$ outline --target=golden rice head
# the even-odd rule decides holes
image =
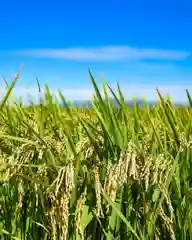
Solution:
[[[75,211],[74,228],[76,235],[79,235],[82,240],[84,239],[84,234],[81,227],[81,220],[85,204],[87,193],[87,189],[86,187],[84,191],[81,195],[77,202],[76,210]]]
[[[96,213],[98,217],[104,217],[103,211],[102,209],[101,194],[102,189],[100,181],[99,169],[98,166],[95,166],[93,170],[94,178],[95,182],[95,186],[96,202],[96,207],[97,211]]]
[[[66,142],[64,138],[62,138],[62,141],[57,140],[52,134],[49,135],[44,137],[44,140],[48,146],[51,146],[53,150],[54,149],[59,155],[62,154],[64,151],[66,146]]]
[[[62,239],[67,240],[68,238],[68,227],[69,211],[69,198],[65,193],[61,198],[61,205],[60,209],[62,218]]]
[[[173,222],[165,213],[162,207],[160,207],[159,215],[163,221],[166,227],[166,228],[170,235],[170,239],[176,239],[175,234],[173,228]]]
[[[43,154],[45,150],[45,146],[41,144],[37,141],[33,142],[34,141],[30,141],[26,143],[25,143],[20,146],[17,146],[14,150],[12,154],[8,157],[8,163],[7,174],[9,177],[9,179],[17,173],[23,174],[30,175],[29,168],[24,166],[24,164],[26,165],[29,163],[33,163],[37,164],[42,158]]]
[[[139,174],[138,170],[139,168],[139,157],[138,152],[135,146],[131,141],[128,145],[128,146],[127,150],[121,153],[119,161],[120,167],[120,181],[123,183],[127,183],[133,180],[138,180]]]
[[[169,156],[165,156],[165,154],[159,154],[156,158],[152,158],[151,163],[152,161],[151,170],[151,184],[154,185],[158,185],[160,183],[164,184],[167,180],[169,173],[172,167],[173,161],[173,159]]]
[[[80,140],[80,141],[77,142],[76,149],[78,153],[80,152],[84,152],[85,154],[85,159],[90,158],[94,155],[95,155],[95,149],[93,145],[88,136],[84,137],[83,136]],[[103,137],[100,135],[98,135],[94,140],[99,148],[100,149],[102,150],[103,149],[104,141]]]
[[[108,167],[108,168],[105,179],[104,186],[104,191],[108,194],[112,201],[115,201],[116,197],[117,188],[118,184],[118,181],[120,169],[118,165],[116,164],[112,165],[111,163]]]
[[[188,141],[187,138],[186,134],[187,133],[184,132],[180,133],[180,151],[182,152],[186,149],[192,148],[192,137],[190,134]]]
[[[74,179],[74,166],[72,162],[66,166],[65,173],[65,191],[68,197],[70,197],[72,192],[72,190],[75,186]]]

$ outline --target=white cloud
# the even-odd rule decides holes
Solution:
[[[136,60],[151,59],[162,60],[160,59],[167,60],[179,60],[186,59],[191,54],[187,51],[167,50],[164,49],[136,48],[128,46],[104,46],[102,47],[94,47],[90,48],[86,47],[79,47],[59,49],[32,49],[13,51],[9,53],[13,54],[36,57],[45,58],[55,58],[71,60],[90,61],[111,61]]]
[[[37,87],[26,87],[18,86],[20,87],[15,87],[12,92],[12,96],[17,98],[22,97],[25,102],[29,101],[28,100],[28,99],[32,99],[34,102],[38,101],[39,97],[44,95],[44,89],[41,90],[41,95],[39,92]],[[90,88],[85,88],[79,89],[81,88],[75,89],[70,88],[66,89],[61,89],[60,90],[65,97],[66,99],[75,100],[85,100],[89,99],[92,95],[93,94],[93,90]],[[49,90],[51,91],[50,92],[57,97],[59,97],[58,90],[59,89],[53,88]],[[0,88],[0,100],[4,96],[6,91],[5,87],[1,87],[3,88]]]
[[[185,86],[181,85],[168,85],[164,85],[156,86],[152,84],[148,84],[142,85],[143,84],[138,84],[134,85],[133,84],[129,85],[121,85],[121,88],[124,95],[126,99],[130,100],[133,96],[137,98],[137,99],[141,99],[141,97],[145,97],[148,101],[154,101],[158,100],[158,96],[156,90],[157,86],[160,92],[163,96],[170,95],[173,101],[182,103],[187,102],[187,98],[185,90],[187,88],[192,94],[192,85]],[[93,97],[93,88],[89,87],[91,88],[78,88],[69,89],[71,88],[60,89],[63,94],[66,98],[66,99],[75,100],[89,100],[92,95]],[[27,88],[23,87],[15,87],[13,92],[13,96],[20,97],[20,95],[27,104],[29,97],[35,101],[35,102],[39,99],[39,95],[37,87],[31,87]],[[51,92],[58,97],[58,90],[56,89],[50,89]],[[5,92],[5,88],[0,88],[0,93],[1,99]],[[112,88],[116,93],[116,87],[112,86]]]

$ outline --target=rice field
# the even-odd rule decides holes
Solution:
[[[48,87],[44,89],[45,93],[39,105],[31,104],[28,108],[21,102],[10,105],[9,101],[10,95],[20,73],[20,71],[8,88],[0,106],[0,240],[44,240],[51,239],[55,240],[80,239],[106,240],[119,239],[157,239],[192,239],[192,113],[191,108],[175,108],[169,99],[164,99],[158,90],[159,102],[152,109],[145,100],[143,104],[143,108],[139,108],[135,101],[132,108],[127,106],[119,85],[117,85],[117,94],[107,84],[103,82],[104,101],[93,77],[89,71],[95,93],[92,103],[92,108],[75,108],[72,104],[69,106],[64,96],[59,91],[60,99],[54,100]],[[119,106],[117,109],[108,97],[110,92]],[[192,101],[189,93],[186,89],[186,95],[192,108]]]

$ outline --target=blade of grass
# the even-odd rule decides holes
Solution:
[[[103,191],[103,195],[104,197],[114,210],[116,213],[126,225],[128,230],[137,238],[135,239],[141,240],[141,239],[137,234],[130,224],[124,216],[118,209],[115,205],[114,203],[107,194]]]
[[[7,91],[7,92],[0,105],[0,112],[1,112],[10,94],[16,83],[23,68],[23,65],[19,70],[11,84]]]

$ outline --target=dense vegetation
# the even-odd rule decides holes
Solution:
[[[192,239],[192,123],[191,119],[192,113],[190,108],[175,108],[168,99],[163,99],[158,91],[160,101],[153,108],[149,108],[147,102],[143,102],[145,107],[141,109],[133,102],[133,109],[126,106],[124,98],[118,84],[118,95],[107,84],[103,83],[105,102],[101,96],[91,73],[89,73],[96,93],[92,102],[93,109],[78,109],[73,106],[69,107],[64,97],[60,91],[60,100],[53,101],[53,97],[46,86],[45,95],[38,107],[32,104],[26,108],[21,102],[10,105],[8,97],[17,80],[17,75],[0,105],[0,239],[36,239],[108,239]],[[115,108],[109,99],[109,90],[120,107]],[[192,103],[188,90],[186,91],[191,107]],[[61,101],[65,108],[61,108]]]

